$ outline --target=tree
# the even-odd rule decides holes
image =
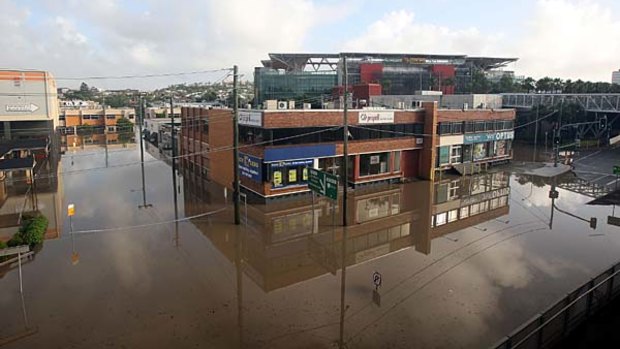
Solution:
[[[129,142],[129,141],[132,137],[134,133],[134,125],[131,121],[124,117],[123,117],[119,119],[118,119],[116,123],[117,132],[119,135],[119,141],[124,144],[125,143]]]
[[[491,84],[482,71],[477,70],[473,72],[472,76],[471,89],[471,93],[478,94],[485,94],[491,92]]]
[[[505,93],[514,92],[515,90],[515,86],[514,81],[512,77],[506,74],[504,74],[500,79],[498,83],[496,88],[497,92],[501,93]]]
[[[536,88],[537,92],[549,92],[553,89],[552,83],[553,83],[552,79],[548,77],[546,77],[539,79],[536,83]]]
[[[522,89],[526,91],[528,93],[534,92],[536,88],[535,86],[535,82],[536,82],[533,78],[529,77],[526,77],[521,84]]]

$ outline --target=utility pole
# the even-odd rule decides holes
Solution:
[[[178,218],[177,197],[177,191],[176,168],[176,151],[175,136],[174,117],[174,113],[173,98],[171,95],[170,100],[171,124],[171,138],[172,154],[171,158],[172,162],[172,168],[173,190],[174,204],[175,222]]]
[[[343,226],[348,226],[347,213],[348,179],[348,109],[348,70],[346,56],[343,56],[342,59],[344,67],[344,99],[343,122],[343,177],[344,181],[343,188],[342,217],[343,221]]]
[[[240,202],[239,198],[240,194],[239,181],[239,153],[238,149],[239,145],[238,112],[238,69],[237,65],[234,65],[233,70],[233,144],[233,162],[234,170],[233,168],[234,177],[233,188],[234,218],[234,225],[240,225]]]
[[[536,162],[537,154],[537,144],[538,130],[539,112],[540,107],[538,104],[537,107],[536,117],[535,128],[534,147],[533,162]]]
[[[560,105],[560,110],[558,122],[556,128],[556,130],[554,130],[554,143],[555,147],[554,156],[554,167],[557,167],[558,163],[559,155],[559,149],[561,142],[561,124],[563,112],[563,105],[564,101],[562,98]]]
[[[152,205],[146,203],[145,177],[144,164],[144,156],[143,135],[142,128],[144,123],[145,105],[146,101],[144,101],[142,96],[140,96],[140,113],[139,118],[140,122],[139,129],[139,139],[141,155],[141,170],[142,188],[143,204],[138,206],[140,208],[145,208],[152,207]]]

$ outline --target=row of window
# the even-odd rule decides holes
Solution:
[[[471,144],[461,145],[443,146],[438,148],[437,166],[462,163],[474,161],[478,161],[490,158],[501,158],[511,155],[512,141],[507,140],[505,141],[486,142]]]
[[[441,135],[471,133],[492,131],[511,130],[514,128],[514,121],[494,120],[496,121],[474,121],[452,122],[439,122],[437,129],[437,134]]]
[[[455,209],[449,211],[436,214],[431,217],[431,225],[433,228],[473,216],[479,214],[502,207],[507,206],[508,202],[508,196],[500,196],[502,197],[495,198]]]

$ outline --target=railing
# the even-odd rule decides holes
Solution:
[[[493,347],[499,349],[528,348],[526,349],[550,348],[557,344],[593,314],[613,301],[620,293],[620,262],[573,291],[542,313],[536,316],[520,327]]]

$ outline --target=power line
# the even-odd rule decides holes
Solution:
[[[122,75],[112,76],[97,76],[75,77],[54,77],[54,79],[59,80],[69,80],[67,81],[76,80],[104,80],[108,79],[112,80],[117,79],[127,79],[142,78],[165,77],[176,76],[193,75],[211,73],[223,71],[231,71],[231,68],[219,68],[221,69],[202,70],[198,71],[182,72],[171,73],[149,74]]]

